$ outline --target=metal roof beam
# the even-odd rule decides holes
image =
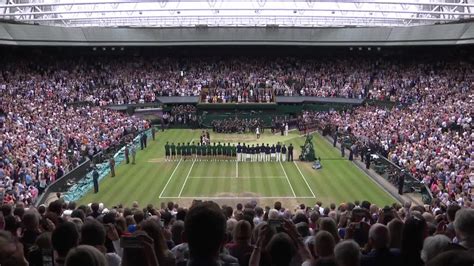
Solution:
[[[136,4],[145,3],[154,3],[158,4],[160,2],[153,2],[138,0],[124,0],[120,1],[95,1],[73,2],[68,2],[46,3],[16,3],[0,5],[0,8],[13,6],[14,7],[20,7],[43,6],[54,6],[77,5],[100,5],[115,4],[138,3]],[[430,5],[451,6],[455,6],[474,7],[474,4],[466,3],[458,3],[436,2],[428,2],[402,1],[404,2],[396,1],[380,1],[376,0],[372,1],[368,0],[362,1],[357,1],[358,4],[368,3],[369,4],[376,4],[387,5],[400,4],[420,6]],[[333,1],[323,1],[327,3],[335,3],[339,2],[335,0]],[[248,2],[255,2],[253,1],[245,1]],[[273,0],[268,2],[274,2]],[[286,2],[292,2],[291,0]],[[180,3],[185,3],[185,1]],[[193,0],[189,2],[194,2]],[[282,0],[278,2],[283,2]]]
[[[103,9],[105,10],[98,9],[80,10],[58,11],[48,11],[26,12],[22,12],[23,15],[42,15],[65,14],[109,13],[128,12],[175,12],[179,11],[182,12],[205,11],[212,12],[216,10],[220,12],[235,11],[254,11],[257,9],[251,8],[222,8],[214,9],[192,8],[182,8],[164,9],[158,8],[148,9],[142,8],[144,9]],[[455,12],[455,10],[447,11],[439,11],[439,5],[436,8],[430,11],[416,10],[404,10],[372,9],[347,9],[343,8],[339,9],[333,8],[311,9],[305,8],[275,8],[259,9],[260,13],[267,11],[281,11],[294,13],[294,11],[315,12],[329,12],[333,11],[342,12],[358,12],[387,13],[414,14],[433,14],[437,15],[441,14],[448,15],[463,15],[474,16],[474,13],[464,12]],[[13,15],[18,13],[9,13],[7,14],[0,14],[0,17]],[[300,16],[296,14],[295,17]],[[183,13],[182,16],[186,16]]]

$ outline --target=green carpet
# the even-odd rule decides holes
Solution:
[[[211,161],[184,159],[173,161],[164,161],[164,146],[166,142],[181,142],[198,141],[201,130],[173,129],[158,133],[155,141],[150,140],[147,149],[138,151],[136,158],[137,165],[121,164],[116,168],[116,178],[107,177],[100,184],[99,193],[95,194],[91,191],[82,198],[79,203],[101,202],[110,207],[120,203],[130,206],[132,202],[137,201],[142,205],[150,203],[157,205],[171,200],[186,205],[194,199],[211,199],[219,202],[229,200],[246,202],[251,199],[256,199],[269,204],[278,200],[289,204],[304,203],[312,205],[317,201],[322,201],[325,206],[334,203],[338,204],[345,201],[366,200],[381,206],[396,202],[393,198],[371,180],[366,174],[345,158],[340,158],[340,152],[332,147],[322,136],[316,133],[312,136],[317,156],[321,157],[323,168],[319,170],[312,169],[310,163],[300,162],[237,162],[233,160],[223,160]],[[279,141],[287,144],[292,143],[296,151],[295,158],[298,157],[300,147],[306,138],[298,136],[298,132],[292,132],[287,136],[274,135],[266,131],[257,142],[275,144]],[[232,142],[257,143],[256,135],[252,134],[215,134],[211,132],[211,141]]]

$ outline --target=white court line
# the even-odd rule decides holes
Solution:
[[[283,176],[252,176],[250,177],[238,177],[238,179],[277,179],[284,179],[287,177]],[[189,179],[235,179],[235,177],[233,177],[227,176],[229,177],[223,176],[212,177],[210,176],[192,176],[194,177],[189,177]]]
[[[294,196],[295,198],[296,196],[296,195],[292,186],[290,182],[286,172],[285,169],[284,169],[282,164],[280,160],[280,165],[284,173],[289,185]]]
[[[179,193],[178,197],[181,197],[182,192],[186,184],[190,174],[194,165],[196,161],[197,160],[193,160],[193,162],[186,177],[182,187]]]
[[[311,192],[313,197],[316,198],[315,194],[309,185],[305,177],[302,173],[300,169],[295,161],[292,162],[295,164],[295,165],[300,174],[303,178],[307,186]]]
[[[164,192],[172,178],[179,166],[182,161],[182,159],[180,159],[178,163],[172,173],[168,179],[168,180],[161,192],[159,196],[159,198],[162,198],[162,196]]]
[[[237,197],[239,196],[233,197],[214,197],[198,196],[194,197],[190,196],[186,196],[184,197],[164,197],[162,198],[177,199],[175,198],[184,199],[313,199],[313,197],[303,197],[283,196],[271,196],[265,197],[267,196],[249,197]]]

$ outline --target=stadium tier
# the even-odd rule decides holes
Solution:
[[[457,2],[447,1],[318,1],[206,1],[34,1],[0,1],[0,200],[0,265],[126,265],[164,266],[187,265],[274,265],[399,266],[474,265],[474,137],[473,127],[474,105],[474,27],[471,0]]]

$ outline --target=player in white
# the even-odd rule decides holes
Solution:
[[[285,123],[285,128],[284,135],[287,136],[288,136],[288,123]]]
[[[257,140],[258,139],[260,138],[260,130],[258,126],[256,129]]]

